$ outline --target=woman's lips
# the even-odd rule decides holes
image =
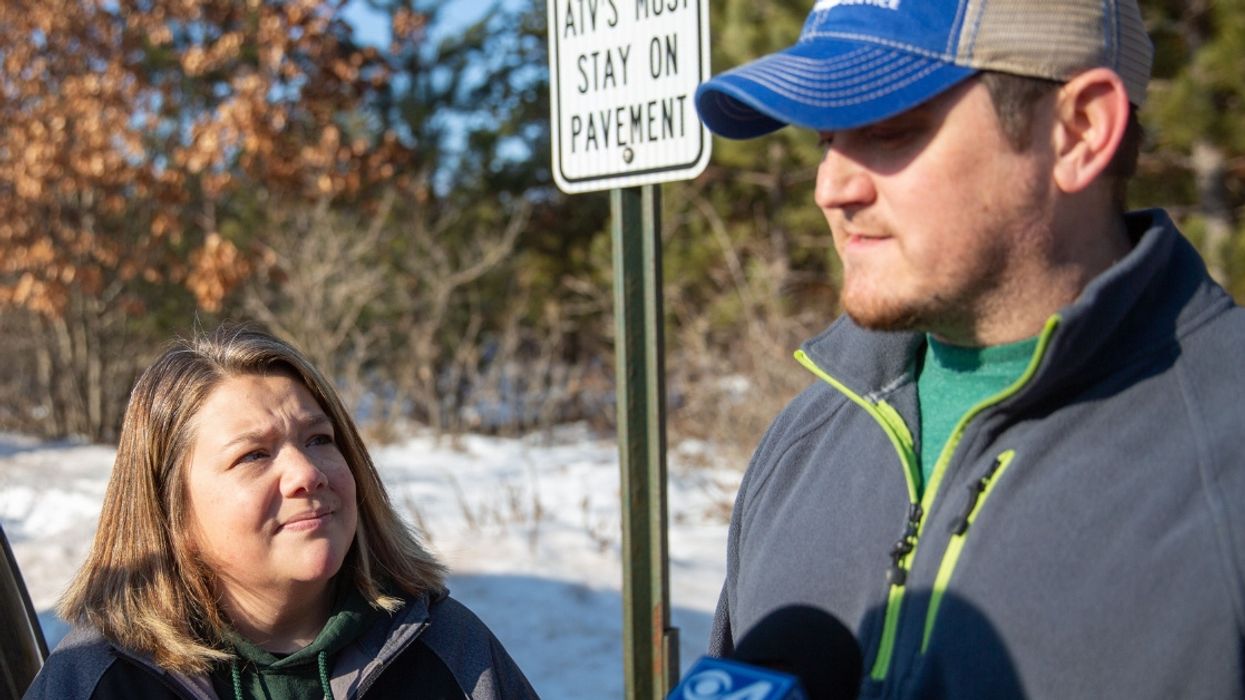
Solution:
[[[291,517],[281,524],[280,530],[305,531],[317,529],[327,522],[335,513],[332,509],[324,508],[302,512]]]

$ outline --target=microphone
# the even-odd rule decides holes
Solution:
[[[703,657],[696,662],[669,696],[667,700],[851,700],[857,697],[862,670],[862,654],[853,634],[836,618],[824,610],[806,605],[789,605],[769,613],[743,636],[729,659]]]

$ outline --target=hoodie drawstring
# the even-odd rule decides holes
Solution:
[[[236,660],[236,656],[235,658],[231,658],[231,676],[234,692],[235,700],[243,700],[241,681],[241,673]]]
[[[333,695],[329,681],[328,668],[328,660],[326,651],[321,650],[317,656],[317,661],[320,681],[326,700],[333,700]]]
[[[317,664],[320,683],[326,700],[332,700],[333,696],[328,673],[328,656],[326,651],[320,651],[317,655]],[[235,656],[231,661],[231,676],[235,700],[244,700],[241,682],[241,672]]]

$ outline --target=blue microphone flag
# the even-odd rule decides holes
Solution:
[[[720,658],[704,657],[695,663],[668,697],[668,700],[808,700],[797,678],[792,675]]]

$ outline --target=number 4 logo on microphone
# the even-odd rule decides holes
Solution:
[[[707,657],[699,660],[670,695],[668,700],[808,700],[797,680],[794,676],[733,661]]]

